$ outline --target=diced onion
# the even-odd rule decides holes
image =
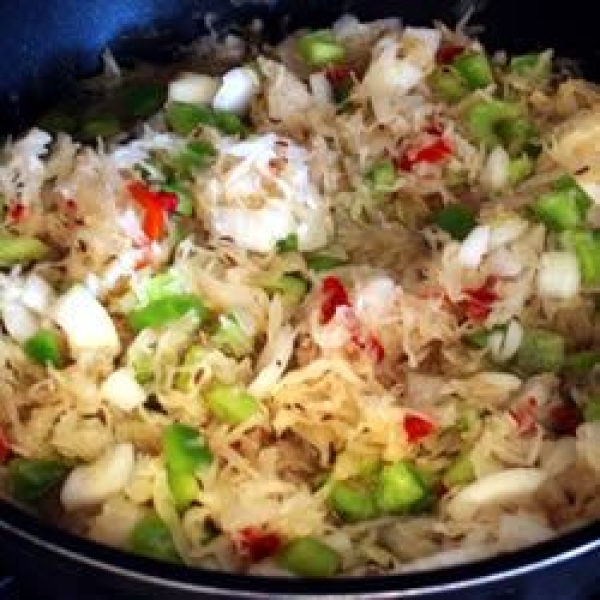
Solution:
[[[248,110],[253,98],[258,92],[260,88],[260,83],[257,75],[255,71],[248,67],[240,67],[232,70],[224,75],[222,83],[213,100],[213,108],[220,110],[230,111],[243,116]]]
[[[524,234],[528,227],[528,222],[524,219],[515,215],[501,217],[490,224],[490,249],[495,249],[513,242]]]
[[[458,257],[460,262],[464,267],[474,269],[478,268],[489,247],[490,231],[490,226],[478,226],[472,230],[464,241],[462,242]]]
[[[110,449],[94,462],[77,467],[71,471],[64,484],[61,491],[61,502],[67,511],[94,506],[102,503],[114,494],[118,493],[129,481],[133,472],[135,461],[134,446],[130,443],[120,443]]]
[[[547,477],[546,471],[535,468],[512,468],[485,476],[462,489],[455,497],[451,499],[447,507],[449,515],[455,520],[466,520],[472,518],[478,510],[491,506],[516,500],[535,493]]]
[[[510,360],[516,353],[520,347],[523,336],[523,328],[519,322],[513,319],[509,323],[504,331],[496,331],[491,334],[488,341],[488,347],[494,361],[498,363],[504,363]]]
[[[554,251],[543,253],[540,259],[537,282],[538,284],[538,293],[543,297],[566,300],[573,298],[578,294],[580,287],[580,272],[577,258],[574,253],[567,251]]]
[[[134,374],[130,369],[123,367],[113,372],[103,383],[100,388],[101,396],[110,403],[125,411],[130,411],[143,403],[146,398],[146,393],[142,386],[136,380]]]
[[[21,295],[21,302],[28,308],[38,313],[45,313],[49,308],[54,299],[54,291],[44,278],[32,272],[26,277]]]
[[[168,90],[168,97],[170,101],[194,104],[211,104],[219,86],[218,80],[207,75],[194,73],[182,73],[178,78],[170,82]]]
[[[9,335],[18,342],[22,343],[35,334],[39,326],[39,321],[32,311],[19,302],[6,302],[2,307],[1,313],[3,323]]]
[[[108,312],[87,288],[78,283],[57,300],[52,310],[52,315],[56,323],[64,330],[70,347],[75,352],[87,349],[101,349],[117,353],[120,348],[120,341],[114,324]]]
[[[481,181],[484,186],[490,190],[495,191],[501,190],[507,185],[509,178],[509,164],[510,160],[507,152],[501,146],[497,146],[488,156],[484,167],[481,174]]]

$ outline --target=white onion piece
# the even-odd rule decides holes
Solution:
[[[174,80],[169,83],[168,92],[168,97],[171,102],[180,102],[192,104],[210,104],[215,96],[219,86],[218,80],[207,75],[194,73],[182,73]]]
[[[528,227],[528,222],[520,217],[511,215],[510,217],[502,218],[490,224],[490,249],[495,249],[513,242],[524,234]]]
[[[52,310],[52,315],[55,321],[64,331],[71,349],[75,352],[87,349],[102,349],[116,353],[120,350],[120,341],[114,324],[108,312],[87,288],[78,283],[57,300]]]
[[[515,320],[511,320],[504,331],[496,331],[491,334],[488,340],[488,347],[493,360],[497,363],[504,363],[510,360],[517,352],[521,344],[523,336],[523,328],[519,322]]]
[[[45,313],[53,302],[55,297],[54,291],[45,279],[35,273],[31,273],[26,277],[21,295],[21,302],[28,308],[38,313]]]
[[[146,400],[146,393],[144,389],[137,381],[131,369],[124,367],[113,372],[102,384],[100,388],[100,392],[103,399],[124,411],[130,411],[139,406]]]
[[[9,335],[18,342],[22,343],[35,334],[39,327],[39,320],[33,312],[19,302],[6,302],[2,307],[1,313],[3,323]]]
[[[321,72],[317,73],[310,74],[309,81],[310,89],[313,96],[318,103],[325,104],[331,103],[333,99],[332,87],[324,73]]]
[[[540,259],[537,282],[539,295],[543,297],[566,300],[573,298],[578,294],[580,287],[580,271],[577,258],[574,253],[567,251],[553,251],[543,253]]]
[[[451,499],[447,507],[449,515],[455,520],[466,520],[471,518],[481,509],[492,505],[496,505],[516,500],[520,498],[535,493],[545,480],[547,476],[545,471],[535,468],[512,468],[485,476],[464,488],[455,496]]]
[[[471,231],[467,237],[462,243],[460,249],[458,257],[460,262],[464,267],[474,269],[478,268],[489,247],[490,231],[490,226],[478,226]]]
[[[502,189],[508,184],[509,176],[509,164],[510,160],[507,152],[500,146],[496,146],[488,156],[481,174],[481,183],[487,188],[492,191],[498,191]]]
[[[61,503],[67,511],[98,505],[120,491],[129,481],[134,469],[135,461],[134,446],[130,443],[120,443],[113,447],[92,463],[76,467],[69,475],[65,481],[61,491]]]
[[[239,115],[243,115],[247,112],[254,97],[260,91],[260,84],[258,76],[254,70],[248,67],[240,67],[230,71],[223,76],[223,81],[214,98],[212,104],[216,110],[222,110],[234,112]]]

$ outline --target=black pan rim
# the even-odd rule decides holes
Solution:
[[[310,580],[290,577],[273,577],[239,574],[166,564],[130,554],[74,535],[33,517],[6,500],[0,499],[0,533],[12,539],[17,539],[34,549],[106,575],[127,579],[132,584],[143,584],[177,592],[205,594],[215,597],[259,598],[264,597],[337,597],[350,594],[354,597],[366,596],[379,599],[403,597],[408,598],[479,588],[563,564],[600,549],[600,520],[537,545],[512,552],[460,565],[419,572],[373,576],[342,577]]]

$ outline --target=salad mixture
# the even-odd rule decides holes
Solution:
[[[518,55],[488,52],[464,27],[409,27],[394,19],[363,23],[346,15],[326,30],[296,32],[275,48],[259,44],[257,28],[222,40],[204,39],[191,46],[180,69],[122,71],[108,53],[103,77],[85,82],[82,93],[43,116],[37,127],[4,146],[0,174],[3,207],[0,237],[0,486],[5,497],[77,534],[153,558],[200,567],[264,574],[311,576],[397,572],[472,560],[544,540],[600,517],[600,331],[596,294],[600,289],[600,89],[570,72],[547,51]]]

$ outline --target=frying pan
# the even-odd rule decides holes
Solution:
[[[469,7],[474,11],[472,21],[485,27],[482,37],[487,45],[516,52],[553,47],[559,56],[575,59],[585,77],[600,81],[600,46],[597,33],[600,7],[590,0],[551,1],[547,0],[236,0],[186,0],[166,2],[162,0],[29,0],[22,2],[0,1],[0,132],[14,133],[31,124],[53,97],[66,94],[76,78],[99,70],[99,55],[106,46],[113,48],[119,60],[135,57],[159,61],[169,60],[179,45],[206,31],[207,20],[217,31],[259,16],[265,22],[267,35],[276,40],[298,26],[324,26],[346,11],[365,19],[398,15],[411,24],[430,24],[435,18],[454,25]],[[595,523],[535,547],[470,564],[411,574],[324,580],[256,577],[189,569],[133,556],[75,537],[41,521],[0,500],[0,560],[41,598],[151,598],[155,599],[300,597],[391,598],[530,598],[591,599],[600,588],[600,523]]]

